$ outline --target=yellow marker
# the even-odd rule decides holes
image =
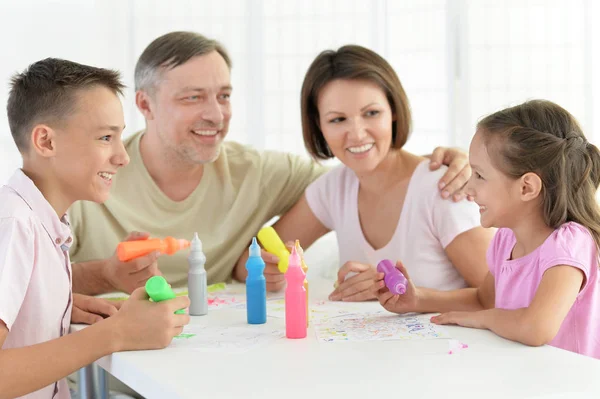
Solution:
[[[290,253],[281,239],[273,228],[269,226],[263,228],[258,232],[257,237],[260,242],[263,246],[266,251],[270,253],[279,257],[278,269],[281,273],[285,273],[287,271]]]
[[[309,307],[309,295],[308,282],[306,276],[306,275],[308,268],[304,260],[303,251],[302,246],[301,248],[299,240],[296,240],[295,243],[296,252],[300,255],[301,261],[301,267],[304,273],[305,273],[305,277],[303,285],[305,289],[306,293],[306,299],[307,307],[306,305],[307,313],[307,326],[308,328],[309,320],[309,314],[310,316]]]

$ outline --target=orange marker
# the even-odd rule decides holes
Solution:
[[[183,239],[176,239],[172,237],[167,237],[164,239],[151,239],[131,241],[125,241],[118,244],[117,251],[118,258],[122,263],[148,254],[154,251],[157,251],[171,255],[180,250],[190,246],[190,241]]]
[[[300,245],[299,240],[296,240],[295,243],[296,252],[299,254],[301,261],[301,267],[303,271],[305,274],[305,278],[303,284],[304,287],[306,292],[307,314],[307,326],[308,328],[309,320],[309,297],[308,282],[306,278],[306,275],[308,268],[304,260],[303,251],[302,247]]]

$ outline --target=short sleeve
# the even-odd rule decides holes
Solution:
[[[445,249],[459,234],[480,226],[480,220],[479,211],[477,205],[469,201],[465,200],[458,202],[454,202],[451,200],[442,198],[440,194],[436,190],[433,201],[432,220],[436,236]]]
[[[26,295],[33,271],[34,257],[33,233],[27,222],[16,218],[2,218],[0,222],[0,318],[10,330],[18,315]]]
[[[589,279],[592,267],[598,267],[598,256],[597,247],[591,233],[583,226],[577,223],[569,222],[562,225],[556,230],[551,235],[544,243],[541,249],[539,266],[541,275],[547,270],[555,266],[566,265],[581,269],[585,276],[584,285],[581,290],[585,289],[585,285]]]
[[[497,230],[490,244],[486,253],[486,259],[489,270],[493,277],[496,278],[498,268],[502,263],[505,260],[509,258],[509,254],[506,253],[513,250],[511,249],[514,245],[514,236],[510,229],[502,228]]]
[[[286,212],[299,200],[310,183],[316,179],[326,171],[324,167],[307,158],[291,154],[276,152],[266,152],[262,154],[261,176],[261,188],[264,194],[277,199],[276,201],[272,201],[273,207],[269,213],[269,218],[282,215]]]
[[[334,208],[339,198],[343,191],[343,187],[341,187],[340,177],[341,168],[338,167],[321,176],[310,185],[306,190],[305,194],[308,205],[312,212],[323,225],[330,230],[336,230],[336,221],[334,215]]]
[[[490,272],[493,277],[496,278],[496,265],[495,246],[497,245],[498,235],[499,231],[497,231],[492,240],[486,252],[486,261]]]

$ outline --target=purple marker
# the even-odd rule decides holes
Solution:
[[[384,274],[384,281],[386,286],[392,294],[401,295],[405,293],[407,288],[408,282],[404,275],[400,272],[390,260],[384,258],[377,266],[377,271]]]

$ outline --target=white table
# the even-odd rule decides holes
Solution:
[[[254,349],[242,354],[210,353],[172,348],[162,350],[117,353],[99,360],[95,363],[147,398],[182,398],[254,397],[263,399],[276,398],[293,398],[312,399],[321,398],[378,397],[443,398],[447,397],[474,398],[600,398],[600,361],[551,347],[532,348],[503,339],[488,331],[453,327],[449,327],[452,337],[466,344],[470,347],[450,355],[448,340],[319,343],[311,327],[306,339],[298,340],[281,339],[272,344]],[[222,325],[240,325],[245,323],[245,313],[230,308],[211,312],[208,316],[193,317],[191,323],[218,323]],[[318,279],[310,283],[312,299],[326,298],[332,282]],[[284,319],[268,318],[267,323],[284,328]]]

